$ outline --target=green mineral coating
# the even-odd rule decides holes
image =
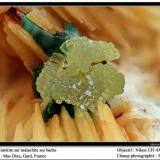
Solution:
[[[65,102],[72,105],[80,107],[81,109],[94,111],[97,101],[101,99],[104,103],[112,98],[117,95],[123,92],[124,84],[124,77],[121,73],[117,72],[116,68],[109,62],[118,58],[119,58],[119,53],[117,49],[110,43],[99,41],[94,41],[85,37],[76,37],[78,38],[73,38],[63,43],[60,48],[64,55],[57,54],[49,58],[48,62],[45,62],[44,67],[42,71],[37,79],[36,83],[37,89],[46,105],[52,98],[59,104]],[[100,63],[105,60],[107,64]]]
[[[48,56],[50,56],[54,54],[56,52],[60,53],[60,52],[59,48],[62,43],[69,39],[74,37],[75,36],[79,36],[80,34],[78,30],[73,24],[69,23],[65,23],[64,28],[64,32],[58,32],[54,34],[52,34],[46,31],[30,20],[27,16],[22,14],[21,17],[23,23],[22,25],[23,29],[24,29],[31,34],[31,35],[35,41],[43,50]]]
[[[42,114],[42,116],[44,120],[44,122],[48,122],[49,119],[53,117],[53,115],[58,114],[56,115],[60,115],[60,113],[63,105],[65,107],[68,113],[71,117],[72,118],[74,118],[74,109],[73,105],[69,104],[68,104],[64,102],[62,104],[58,104],[52,99],[46,106],[43,111]]]
[[[41,74],[42,69],[44,66],[44,64],[42,63],[38,63],[40,64],[36,64],[33,69],[32,72],[32,86],[33,92],[36,97],[40,98],[40,95],[37,91],[36,86],[35,82],[36,84],[37,77],[39,77],[40,72]]]
[[[49,119],[53,117],[53,115],[57,114],[58,116],[60,113],[61,109],[61,105],[59,104],[55,104],[57,103],[53,100],[51,100],[46,106],[42,113],[42,116],[44,120],[44,122],[48,122]]]
[[[64,25],[64,31],[67,32],[70,37],[70,38],[78,36],[80,36],[79,30],[74,26],[74,24],[66,22]]]
[[[71,117],[72,118],[74,118],[75,117],[74,106],[70,104],[64,103],[65,102],[61,103],[64,105],[68,113]]]

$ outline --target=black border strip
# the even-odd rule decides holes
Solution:
[[[88,146],[92,147],[93,146],[160,146],[160,142],[0,142],[0,146]],[[159,5],[160,7],[160,2],[0,2],[0,6],[48,6],[52,5],[53,6],[106,6],[112,5],[110,6],[155,6]]]
[[[89,147],[94,146],[160,146],[160,142],[0,142],[0,146],[91,146]]]
[[[109,6],[107,5],[118,6],[155,6],[160,5],[160,2],[14,2],[10,1],[12,2],[0,2],[0,6],[43,6],[41,5],[46,6],[51,6],[49,5],[58,6],[102,6],[106,5]]]

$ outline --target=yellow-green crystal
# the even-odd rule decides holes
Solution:
[[[36,85],[39,92],[46,105],[51,99],[53,99],[60,104],[64,101],[68,103],[79,107],[83,109],[87,109],[93,110],[98,100],[101,99],[105,102],[111,99],[115,96],[123,92],[124,84],[124,78],[122,74],[117,72],[116,68],[111,64],[104,64],[100,63],[105,60],[105,61],[109,62],[118,58],[119,58],[119,53],[117,49],[113,45],[113,44],[101,41],[96,41],[89,39],[85,37],[77,37],[69,40],[63,43],[60,48],[65,55],[59,55],[50,57],[48,61],[44,65],[44,67],[40,75],[37,79]]]

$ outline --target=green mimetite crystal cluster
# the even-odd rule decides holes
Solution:
[[[48,61],[44,63],[44,67],[42,71],[37,79],[36,83],[37,89],[45,104],[47,104],[53,99],[59,104],[65,102],[81,108],[82,109],[88,109],[94,111],[97,101],[101,100],[105,103],[107,101],[111,99],[115,96],[123,92],[124,84],[124,76],[120,73],[119,73],[111,62],[119,58],[119,53],[112,43],[108,43],[103,41],[98,41],[92,40],[86,37],[82,37],[78,36],[66,41],[60,46],[60,51],[64,54],[55,54],[50,57]],[[105,61],[107,63],[101,63]]]

